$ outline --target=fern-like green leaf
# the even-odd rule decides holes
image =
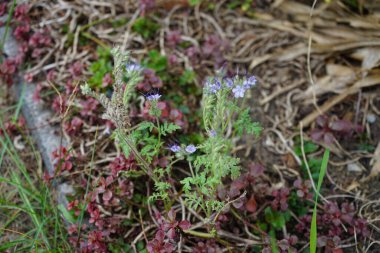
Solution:
[[[147,129],[149,129],[150,133],[152,131],[155,126],[152,122],[144,121],[145,122],[141,122],[138,127],[137,130],[141,131]]]
[[[166,136],[168,134],[170,134],[179,129],[181,129],[181,127],[173,123],[168,123],[166,122],[160,126],[160,131],[161,135]]]
[[[235,127],[236,133],[240,136],[242,136],[244,132],[248,133],[249,134],[254,134],[255,136],[259,136],[262,130],[262,128],[259,123],[255,122],[252,122],[251,118],[249,114],[250,111],[249,108],[247,108],[239,114],[238,118],[234,124],[234,129]]]

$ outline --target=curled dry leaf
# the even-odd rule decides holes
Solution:
[[[22,136],[20,135],[14,138],[14,147],[18,150],[23,150],[25,149],[25,145],[22,141]]]
[[[350,56],[353,58],[357,60],[361,60],[362,62],[362,68],[365,70],[369,70],[379,65],[380,61],[380,48],[364,48],[358,50]]]

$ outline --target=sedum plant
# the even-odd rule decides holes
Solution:
[[[113,75],[115,79],[112,96],[108,97],[104,94],[98,94],[86,84],[81,87],[84,94],[94,97],[105,109],[103,118],[111,120],[116,127],[113,135],[126,157],[133,155],[142,171],[154,181],[155,191],[150,197],[150,201],[163,200],[166,211],[170,210],[172,202],[171,190],[173,186],[167,180],[175,170],[176,166],[186,166],[185,170],[189,172],[189,176],[181,180],[183,198],[186,204],[191,208],[203,211],[204,215],[209,218],[218,213],[229,203],[235,201],[230,199],[218,200],[216,192],[226,178],[237,179],[240,175],[241,168],[239,159],[231,154],[233,146],[233,138],[247,134],[259,135],[261,128],[258,123],[252,122],[249,108],[244,108],[244,96],[247,90],[256,85],[255,76],[237,75],[231,78],[227,76],[223,69],[218,71],[215,77],[208,78],[205,83],[201,105],[203,114],[203,130],[207,136],[202,143],[172,143],[168,145],[166,140],[173,137],[174,132],[180,129],[179,125],[161,120],[161,111],[158,105],[161,95],[155,90],[144,96],[149,106],[149,114],[152,120],[132,125],[129,116],[129,105],[133,97],[136,97],[135,87],[142,80],[141,73],[143,69],[140,65],[128,61],[128,54],[115,47],[111,52],[114,58],[114,66]],[[154,164],[154,159],[165,155],[169,161],[164,168]],[[125,173],[121,175],[127,177],[132,175]]]

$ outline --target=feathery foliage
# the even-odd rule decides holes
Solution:
[[[226,78],[223,70],[218,71],[216,76],[207,80],[203,93],[202,105],[204,130],[208,135],[201,144],[185,144],[175,145],[169,148],[176,155],[168,156],[170,160],[165,169],[153,164],[154,159],[167,152],[163,138],[168,138],[181,128],[176,124],[161,120],[161,111],[158,106],[159,94],[153,94],[146,97],[149,104],[149,114],[153,120],[140,122],[136,127],[131,125],[128,115],[128,111],[130,100],[134,96],[136,84],[141,80],[141,67],[135,64],[128,63],[128,54],[122,52],[116,48],[111,51],[114,57],[114,69],[113,74],[115,79],[113,96],[109,99],[103,94],[98,95],[86,85],[82,87],[82,92],[97,99],[105,108],[104,118],[112,121],[116,127],[114,136],[123,151],[125,156],[134,155],[143,171],[154,180],[155,192],[149,197],[149,201],[163,200],[166,208],[170,209],[172,185],[167,181],[176,165],[179,161],[187,161],[188,169],[192,175],[181,180],[185,204],[194,209],[201,208],[207,217],[211,217],[213,212],[220,212],[229,200],[219,200],[216,196],[217,187],[222,185],[225,178],[237,179],[240,175],[241,168],[239,159],[231,154],[234,144],[232,140],[237,133],[240,137],[243,133],[258,135],[262,129],[259,124],[251,121],[249,109],[242,106],[242,102],[239,98],[250,87],[254,85],[256,81],[254,77],[248,78],[236,75],[234,79]]]

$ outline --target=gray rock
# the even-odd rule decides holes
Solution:
[[[32,131],[32,136],[36,141],[42,156],[45,165],[49,175],[54,175],[54,162],[52,158],[52,152],[61,146],[67,146],[65,139],[63,139],[56,133],[59,133],[59,128],[53,126],[48,123],[53,117],[52,112],[45,108],[42,103],[37,102],[33,100],[33,95],[36,88],[35,84],[25,84],[21,78],[17,78],[15,81],[15,93],[18,99],[24,99],[22,108],[22,112],[26,120],[28,126]]]
[[[12,30],[10,29],[8,29],[7,36],[4,45],[4,52],[7,56],[8,57],[14,57],[17,55],[18,51],[18,44],[14,37],[12,35]],[[6,31],[5,27],[1,27],[0,30],[0,41],[2,42],[3,39]],[[0,22],[6,22],[6,16],[3,16],[0,20]]]
[[[53,113],[41,103],[33,100],[33,95],[36,88],[35,84],[26,84],[20,74],[14,78],[13,93],[17,99],[23,99],[22,112],[26,120],[28,128],[31,129],[32,135],[36,142],[44,163],[46,169],[49,175],[54,175],[54,161],[52,158],[52,152],[61,146],[67,146],[66,140],[62,138],[56,133],[59,133],[59,127],[50,125],[49,122],[53,117]],[[66,183],[55,181],[53,183],[57,190],[57,195],[58,203],[67,206],[68,202],[66,196],[74,193],[73,187],[72,187]],[[11,29],[9,29],[4,46],[4,52],[7,57],[13,57],[17,55],[18,51],[18,44],[12,35]],[[2,40],[6,29],[3,26],[0,30],[0,39]]]

